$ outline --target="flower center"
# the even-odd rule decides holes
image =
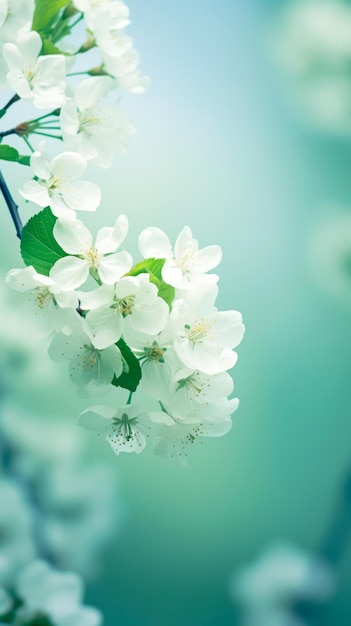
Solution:
[[[203,339],[207,336],[211,328],[211,326],[208,320],[204,318],[199,319],[201,320],[196,320],[193,326],[188,325],[184,325],[185,331],[186,331],[186,335],[188,339],[192,344],[201,343]]]
[[[116,435],[122,437],[124,440],[129,441],[135,437],[136,431],[134,427],[138,422],[137,418],[129,418],[127,414],[123,412],[121,418],[116,418],[118,417],[113,418],[113,424],[112,429]]]
[[[195,373],[184,379],[178,380],[178,385],[176,391],[178,391],[183,388],[192,395],[196,397],[200,395],[204,388],[206,384],[206,380],[200,380]]]
[[[84,255],[83,259],[84,258],[88,261],[91,268],[98,268],[99,263],[102,255],[97,251],[95,247],[91,245],[85,252]]]
[[[53,297],[51,293],[47,287],[35,287],[35,293],[36,291],[35,298],[39,307],[42,309],[46,306],[52,301]]]
[[[168,348],[162,348],[158,345],[156,341],[154,341],[152,345],[144,347],[144,352],[143,357],[147,360],[155,361],[157,362],[164,363],[164,354],[167,349]]]
[[[83,132],[89,135],[91,134],[94,127],[100,123],[100,118],[97,114],[95,109],[89,108],[82,112],[83,113],[78,113],[79,121],[79,127],[78,132]]]
[[[135,295],[130,295],[121,299],[117,299],[116,304],[116,308],[123,316],[124,317],[131,314],[135,301]]]

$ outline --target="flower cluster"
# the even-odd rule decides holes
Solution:
[[[233,381],[228,372],[238,360],[235,349],[242,339],[244,331],[241,314],[236,311],[220,311],[216,305],[218,277],[211,272],[221,261],[221,249],[217,244],[200,249],[188,225],[181,231],[173,248],[166,234],[156,227],[146,228],[139,236],[140,259],[136,262],[123,246],[129,227],[126,215],[118,216],[113,226],[100,228],[95,239],[76,212],[94,211],[100,206],[101,196],[99,186],[84,177],[88,161],[105,168],[111,166],[114,156],[127,148],[134,129],[108,94],[119,88],[135,93],[143,93],[149,81],[138,73],[139,58],[124,30],[129,24],[129,10],[121,0],[54,0],[50,4],[37,0],[22,26],[3,44],[3,54],[8,69],[6,81],[16,94],[0,112],[2,117],[17,99],[25,100],[35,108],[53,110],[4,132],[2,136],[17,134],[31,150],[30,157],[21,155],[9,146],[0,145],[0,157],[30,166],[33,177],[19,189],[20,195],[40,208],[22,229],[16,209],[9,207],[21,240],[21,253],[27,268],[10,270],[6,280],[10,286],[26,295],[43,335],[48,337],[50,355],[54,361],[68,361],[69,375],[82,393],[90,394],[125,388],[128,396],[115,402],[115,406],[94,406],[82,411],[79,421],[82,426],[104,433],[114,452],[142,452],[148,436],[152,433],[155,453],[173,457],[185,465],[188,445],[199,436],[218,437],[230,431],[232,414],[238,406],[238,400],[232,397]],[[33,134],[63,140],[66,150],[50,156],[43,140],[33,147],[29,140]],[[74,73],[72,68],[77,59],[90,59],[90,51],[99,55],[98,66]],[[78,47],[69,37],[77,23],[85,24],[87,39]],[[9,0],[0,18],[4,24],[11,24],[10,15],[18,0]]]
[[[238,399],[228,399],[233,390],[233,381],[227,370],[235,365],[237,358],[234,348],[240,343],[244,332],[241,314],[236,311],[219,311],[215,304],[218,291],[218,276],[209,273],[221,260],[221,247],[214,245],[200,249],[189,227],[185,227],[177,238],[173,252],[169,238],[158,228],[148,228],[140,233],[139,248],[144,259],[134,265],[131,253],[120,249],[128,233],[128,219],[123,215],[117,218],[114,226],[100,229],[95,239],[79,219],[53,219],[52,240],[63,255],[53,263],[48,275],[41,274],[31,265],[24,269],[14,269],[8,273],[7,282],[16,289],[27,293],[29,302],[41,316],[45,317],[50,334],[49,354],[56,361],[68,360],[70,378],[78,387],[91,393],[108,391],[111,385],[128,389],[129,397],[124,406],[117,408],[98,406],[83,411],[79,420],[82,426],[103,433],[116,454],[123,452],[141,452],[146,444],[146,437],[152,427],[157,427],[154,440],[156,452],[185,461],[187,444],[193,442],[197,436],[222,436],[231,428],[231,415],[238,407]],[[131,397],[140,385],[152,402],[154,406],[131,405]],[[26,229],[33,228],[32,222],[46,217],[40,214],[31,219]],[[96,288],[88,288],[92,277],[96,282]]]

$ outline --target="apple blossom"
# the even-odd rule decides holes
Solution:
[[[117,218],[114,227],[104,227],[99,230],[94,245],[91,233],[80,220],[58,220],[55,224],[53,234],[59,244],[68,255],[58,260],[53,267],[50,273],[52,278],[67,289],[80,287],[87,279],[90,271],[96,271],[99,278],[103,283],[111,285],[132,268],[132,258],[130,254],[124,251],[115,253],[127,235],[128,229],[128,220],[126,216],[122,215]]]
[[[87,312],[86,320],[94,336],[95,345],[103,349],[118,340],[126,328],[129,337],[133,336],[133,330],[153,335],[161,331],[168,321],[169,309],[165,301],[159,297],[157,287],[151,282],[147,274],[120,278],[110,289],[110,300],[106,306]],[[84,308],[84,296],[82,296],[82,305]]]
[[[150,227],[142,231],[139,237],[139,249],[144,257],[166,258],[166,262],[162,270],[162,276],[167,283],[179,289],[188,289],[192,282],[198,281],[200,277],[205,278],[205,273],[217,266],[220,262],[222,257],[221,247],[217,245],[207,246],[199,251],[198,241],[193,238],[191,229],[186,225],[177,237],[173,254],[170,241],[166,234],[160,229],[155,227]]]
[[[22,33],[18,36],[16,44],[10,42],[3,45],[3,54],[9,70],[7,77],[8,84],[22,99],[33,103],[36,108],[61,107],[66,98],[65,93],[65,72],[66,68],[64,55],[59,54],[47,55],[40,55],[42,44],[41,36],[35,30],[27,33]]]
[[[97,185],[89,181],[78,180],[86,168],[87,163],[81,155],[73,152],[64,152],[55,157],[50,163],[47,157],[42,151],[43,145],[31,155],[30,163],[36,179],[26,182],[19,192],[24,198],[33,202],[42,207],[50,206],[54,215],[60,218],[75,218],[75,211],[95,211],[101,201],[101,191]]]
[[[114,377],[119,377],[123,370],[123,363],[120,351],[117,346],[112,345],[103,350],[96,348],[93,337],[85,321],[77,314],[74,319],[72,316],[71,323],[63,327],[61,331],[56,334],[52,340],[49,349],[49,355],[56,361],[62,361],[69,360],[69,373],[72,381],[80,387],[92,390],[96,387],[103,387],[109,385]]]
[[[91,77],[81,82],[75,90],[74,98],[69,99],[61,108],[60,120],[63,139],[68,146],[88,160],[92,160],[98,166],[106,168],[111,165],[114,155],[124,152],[128,147],[130,138],[134,130],[117,106],[100,102],[102,98],[114,87],[114,80],[106,75],[98,77]]]
[[[187,292],[186,298],[176,300],[172,307],[171,318],[174,328],[174,347],[179,357],[186,367],[211,375],[220,373],[234,366],[237,360],[237,355],[232,349],[238,345],[244,336],[244,327],[241,314],[236,311],[219,312],[213,304],[218,292],[218,288],[214,283],[210,284],[200,282],[192,290]]]

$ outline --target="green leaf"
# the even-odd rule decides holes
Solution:
[[[148,258],[135,265],[127,275],[136,276],[142,273],[148,273],[150,277],[150,281],[156,285],[158,289],[158,294],[170,307],[174,298],[175,288],[167,284],[162,278],[162,269],[165,263],[165,259]]]
[[[158,294],[160,298],[162,298],[168,305],[171,309],[171,305],[174,299],[175,293],[175,288],[172,286],[166,283],[162,280],[159,285],[158,290]]]
[[[20,155],[18,151],[14,148],[6,144],[0,144],[0,159],[19,163],[25,165],[29,166],[30,162],[29,156]]]
[[[124,363],[124,370],[119,378],[114,377],[112,384],[117,387],[121,387],[127,389],[132,392],[135,392],[141,379],[141,368],[139,362],[125,341],[122,338],[116,343],[121,352]]]
[[[35,0],[35,8],[32,25],[32,30],[41,31],[45,32],[51,21],[57,14],[60,10],[69,4],[70,0]]]
[[[61,50],[45,37],[42,37],[42,47],[41,54],[45,55],[49,55],[62,54],[68,56],[73,56],[69,53],[65,52]]]
[[[133,267],[127,275],[136,276],[142,273],[149,273],[151,282],[155,282],[156,283],[162,280],[162,269],[165,262],[165,259],[148,258],[140,262]]]
[[[49,275],[50,270],[57,260],[67,255],[55,240],[53,233],[53,229],[57,218],[52,213],[49,207],[47,207],[31,218],[23,228],[21,242],[21,252],[23,260],[27,266],[32,265],[39,274]]]

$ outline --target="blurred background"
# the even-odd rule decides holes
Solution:
[[[88,601],[102,609],[107,626],[226,626],[246,623],[232,590],[233,577],[277,541],[286,541],[311,554],[318,551],[328,529],[351,458],[350,371],[351,255],[351,2],[316,0],[258,0],[178,1],[170,5],[160,0],[144,3],[129,0],[132,23],[129,31],[142,58],[141,70],[151,76],[151,87],[144,96],[124,96],[121,106],[137,129],[129,154],[116,159],[113,168],[103,171],[90,166],[89,175],[102,187],[103,203],[97,214],[87,214],[86,224],[96,230],[103,224],[113,225],[116,215],[126,212],[131,224],[126,246],[136,257],[138,232],[150,225],[164,229],[173,241],[186,223],[202,246],[218,242],[223,250],[218,307],[242,311],[247,330],[233,375],[240,404],[230,435],[192,447],[187,469],[157,458],[148,449],[141,456],[114,456],[102,440],[75,427],[76,415],[92,402],[78,397],[65,372],[39,354],[29,362],[18,334],[24,320],[18,307],[15,318],[2,307],[1,357],[8,395],[6,413],[30,412],[41,423],[65,423],[73,438],[84,437],[84,472],[101,463],[108,478],[82,480],[90,497],[111,479],[109,505],[100,500],[91,506],[104,518],[114,519],[113,528],[94,521],[102,539],[88,590]],[[337,584],[317,623],[329,626],[349,626],[351,619],[351,547],[346,540],[337,571]],[[13,226],[4,207],[1,221],[0,274],[22,265]],[[6,163],[2,169],[26,220],[30,213],[15,189],[29,177],[24,167]],[[67,462],[73,453],[64,445],[60,449]],[[8,432],[16,421],[7,416]]]

